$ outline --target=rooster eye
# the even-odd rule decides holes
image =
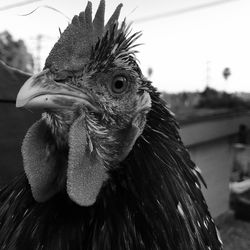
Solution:
[[[115,94],[121,94],[127,90],[128,82],[126,77],[122,76],[115,76],[113,80],[111,86],[111,91]]]

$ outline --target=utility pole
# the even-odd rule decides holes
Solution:
[[[206,87],[209,87],[211,83],[211,65],[210,67],[211,62],[209,61],[207,61],[206,64]]]
[[[58,38],[56,37],[49,36],[45,34],[39,34],[33,37],[29,37],[32,42],[30,43],[31,49],[32,53],[33,51],[34,59],[34,73],[37,73],[41,71],[42,66],[44,59],[44,52],[47,51],[48,47],[47,41],[51,42],[49,44],[50,51],[53,46],[53,45]]]
[[[40,72],[41,70],[41,54],[42,44],[43,36],[42,34],[38,34],[36,37],[36,49],[35,64],[35,73]]]

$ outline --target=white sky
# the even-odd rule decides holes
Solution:
[[[207,84],[220,90],[250,92],[250,0],[240,0],[228,1],[227,3],[167,18],[162,18],[144,22],[135,22],[132,29],[136,31],[140,30],[144,33],[139,42],[145,44],[139,47],[140,52],[138,56],[145,76],[149,67],[153,68],[152,82],[158,89],[170,92],[203,90]],[[7,29],[16,39],[20,38],[25,40],[31,52],[35,54],[37,44],[35,39],[38,34],[44,34],[41,53],[42,64],[59,35],[58,28],[64,29],[69,21],[63,16],[47,8],[40,8],[32,14],[27,16],[19,16],[30,12],[39,6],[48,5],[59,10],[70,18],[77,14],[85,8],[87,1],[83,0],[43,0],[17,8],[1,11],[1,7],[23,1],[12,0],[6,1],[0,0],[0,32]],[[118,3],[123,2],[122,18],[126,16],[129,21],[180,9],[218,1],[217,0],[106,0],[106,18],[110,16]],[[230,67],[232,74],[226,82],[222,76],[222,72],[225,67]],[[100,0],[93,0],[94,14]]]

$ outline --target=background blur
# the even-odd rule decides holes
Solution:
[[[246,0],[157,0],[153,1],[147,0],[109,0],[106,4],[106,16],[110,16],[111,12],[121,1],[124,5],[121,18],[127,17],[128,22],[133,21],[133,30],[142,31],[143,35],[139,42],[143,44],[140,48],[139,58],[145,75],[150,74],[153,82],[160,89],[168,92],[191,91],[202,91],[207,85],[213,88],[230,92],[249,91],[249,84],[250,76],[248,68],[250,60],[250,34],[249,30],[250,18],[250,2]],[[43,66],[46,56],[59,36],[59,28],[63,31],[73,16],[84,9],[87,1],[83,0],[18,0],[12,0],[6,1],[0,0],[0,31],[8,30],[13,35],[14,39],[24,39],[30,53],[34,56],[35,70],[39,70]],[[231,74],[226,80],[222,75],[225,68],[230,68]],[[93,0],[93,14],[98,6],[99,0]]]

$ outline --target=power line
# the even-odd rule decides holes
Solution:
[[[184,8],[178,10],[170,11],[163,13],[146,17],[139,18],[134,20],[135,23],[138,23],[150,21],[162,18],[166,18],[171,17],[178,15],[184,14],[190,12],[196,11],[199,10],[216,6],[228,3],[231,2],[238,1],[240,0],[223,0],[214,2],[210,3],[207,3],[190,7]]]
[[[67,18],[70,23],[71,19],[62,12],[59,10],[51,6],[47,5],[42,5],[44,6],[39,6],[30,12],[26,14],[21,15],[21,16],[25,16],[29,15],[33,13],[39,9],[42,8],[46,8],[56,12],[60,14],[66,18],[66,20]]]
[[[14,8],[18,7],[32,3],[40,1],[43,1],[41,0],[29,0],[21,2],[8,5],[1,7],[0,6],[0,11],[8,10]]]

